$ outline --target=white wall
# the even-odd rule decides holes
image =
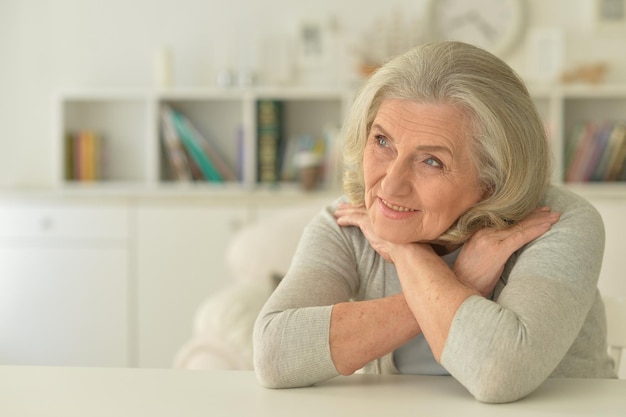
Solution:
[[[396,10],[409,16],[420,17],[427,0],[320,0],[312,1],[274,0],[0,0],[0,186],[9,187],[46,186],[52,184],[53,105],[55,92],[64,88],[93,87],[148,88],[154,84],[154,52],[158,45],[169,44],[174,48],[174,77],[176,86],[206,86],[213,83],[215,71],[230,61],[236,66],[240,63],[256,67],[265,53],[259,49],[260,41],[276,35],[288,34],[299,19],[335,17],[346,35],[353,40],[375,29],[373,23],[377,16],[387,17]],[[591,60],[606,60],[612,64],[609,81],[626,82],[626,35],[600,35],[594,32],[591,15],[593,0],[528,0],[531,10],[529,27],[560,27],[567,36],[566,64],[572,65]],[[522,45],[508,60],[522,74],[526,69],[526,46]]]

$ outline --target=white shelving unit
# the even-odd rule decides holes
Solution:
[[[593,121],[626,121],[626,85],[567,85],[555,87],[529,87],[540,113],[544,119],[548,130],[554,157],[554,168],[553,183],[564,183],[564,159],[565,149],[576,125],[582,122]],[[613,197],[626,198],[626,184],[622,182],[578,182],[565,185],[586,196],[595,197]]]
[[[340,127],[354,93],[348,90],[295,88],[285,89],[219,90],[215,89],[182,89],[144,92],[140,91],[74,91],[59,94],[57,102],[57,128],[54,159],[58,184],[63,187],[82,185],[65,177],[66,156],[65,137],[67,132],[86,129],[98,132],[106,139],[106,169],[103,179],[94,186],[104,188],[110,188],[189,189],[188,184],[177,184],[168,172],[159,131],[159,106],[166,103],[182,111],[218,149],[229,165],[239,173],[241,179],[233,184],[194,184],[195,187],[224,189],[224,186],[247,191],[259,187],[256,176],[256,102],[262,99],[280,99],[285,105],[284,136],[289,139],[301,134],[321,135],[328,126]],[[591,120],[626,120],[626,85],[567,85],[554,87],[530,86],[531,93],[546,123],[554,153],[554,183],[564,183],[564,150],[576,124]],[[579,191],[593,194],[626,195],[622,183],[596,183],[567,184]]]
[[[239,173],[239,180],[234,184],[225,184],[235,188],[248,189],[257,187],[256,168],[256,105],[259,100],[266,99],[281,100],[284,107],[283,131],[285,139],[292,140],[296,135],[307,134],[321,137],[329,127],[338,128],[341,124],[347,107],[351,100],[351,94],[348,90],[326,89],[263,89],[247,90],[178,89],[149,92],[129,91],[84,91],[64,92],[58,95],[56,119],[58,123],[55,138],[55,171],[59,186],[67,187],[77,183],[66,176],[67,151],[66,136],[69,132],[88,130],[96,132],[104,138],[105,166],[103,177],[96,185],[147,187],[170,185],[174,181],[169,174],[160,136],[159,109],[162,104],[167,104],[181,111],[216,148],[232,168]],[[216,184],[207,184],[200,185],[209,188]],[[224,184],[217,184],[222,189]]]

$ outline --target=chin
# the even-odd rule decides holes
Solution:
[[[391,230],[388,229],[380,231],[376,230],[374,231],[377,236],[386,241],[395,244],[404,244],[413,243],[417,242],[421,240],[418,236],[406,236],[403,230],[401,233],[395,233]]]

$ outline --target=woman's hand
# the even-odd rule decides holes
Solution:
[[[503,230],[497,230],[493,228],[486,228],[478,231],[466,241],[453,267],[453,271],[460,282],[486,297],[492,292],[502,273],[506,262],[513,253],[522,247],[545,233],[560,217],[560,213],[553,212],[547,207],[542,207],[535,210],[528,216],[513,227]],[[359,227],[373,248],[388,262],[392,262],[390,254],[393,244],[380,238],[373,232],[370,220],[365,208],[361,206],[357,207],[345,203],[339,205],[335,213],[339,226],[354,226]]]
[[[338,207],[334,214],[340,226],[354,226],[359,227],[366,238],[374,250],[379,254],[388,262],[392,262],[390,255],[390,251],[393,245],[393,244],[380,238],[373,232],[371,222],[364,206],[354,206],[348,203],[341,203]]]
[[[517,250],[542,235],[552,227],[560,218],[560,213],[553,212],[547,207],[539,207],[524,219],[510,228],[503,230],[497,230],[493,228],[487,228],[479,230],[466,241],[455,263],[453,270],[459,281],[476,290],[486,297],[492,292],[502,273],[508,258]]]

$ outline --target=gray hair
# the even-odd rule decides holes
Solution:
[[[479,180],[487,196],[468,210],[440,238],[443,242],[461,243],[478,229],[486,227],[506,228],[524,218],[539,205],[549,183],[551,160],[549,146],[542,120],[526,87],[518,75],[502,60],[479,48],[461,42],[445,41],[422,45],[390,61],[374,73],[362,86],[348,114],[342,130],[344,145],[344,190],[354,205],[363,205],[364,199],[363,157],[368,134],[380,104],[386,99],[406,99],[421,103],[446,104],[458,106],[469,114],[470,122],[471,157],[479,172]]]

